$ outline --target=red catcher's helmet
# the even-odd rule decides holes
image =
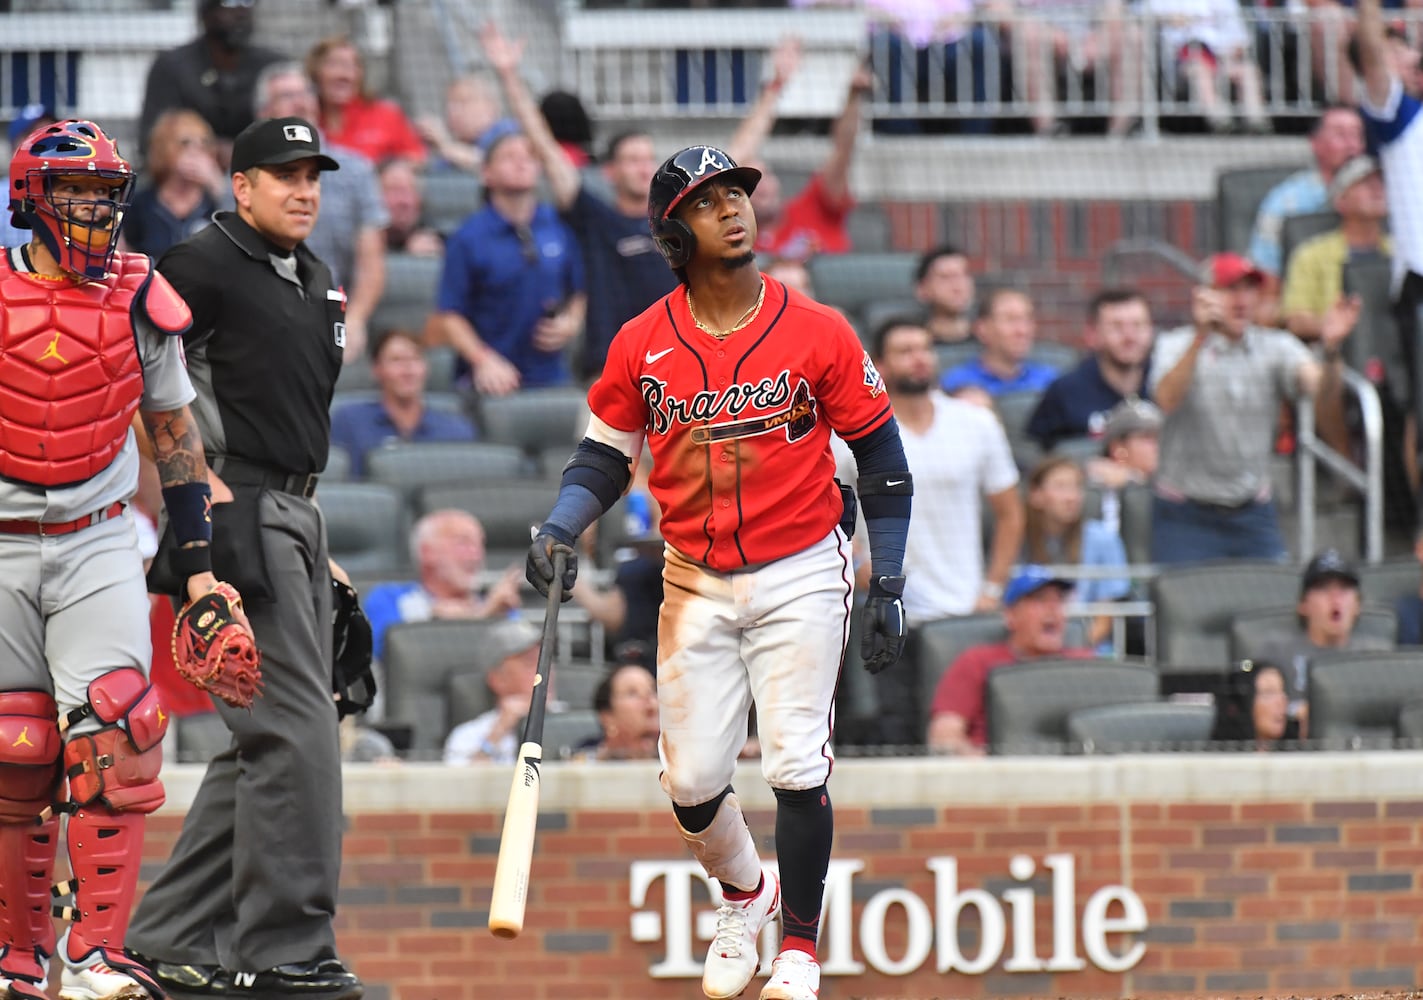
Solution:
[[[654,175],[649,192],[649,228],[657,247],[672,268],[685,268],[694,254],[696,242],[690,227],[672,215],[677,206],[691,191],[718,176],[741,186],[748,196],[753,193],[761,177],[761,172],[755,168],[739,166],[725,151],[709,146],[691,146],[679,151],[662,164]]]
[[[14,226],[34,229],[63,270],[94,280],[107,274],[135,182],[135,171],[119,152],[115,141],[92,121],[70,119],[36,129],[20,142],[10,162],[10,208]],[[111,198],[92,202],[54,198],[53,189],[56,177],[98,177],[113,182]],[[87,219],[76,217],[75,212],[93,205]]]

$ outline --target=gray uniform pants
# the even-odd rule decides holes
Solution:
[[[268,572],[277,601],[245,606],[262,653],[263,690],[250,712],[217,705],[234,737],[230,747],[211,761],[169,862],[135,910],[125,944],[141,954],[171,962],[222,966],[233,971],[254,971],[336,955],[333,922],[339,878],[342,825],[341,770],[336,711],[331,692],[331,587],[324,527],[318,508],[306,499],[279,492],[264,492],[261,501],[262,536]]]

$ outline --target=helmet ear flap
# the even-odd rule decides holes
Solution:
[[[654,240],[669,266],[674,269],[686,267],[693,255],[695,248],[695,237],[689,226],[679,219],[667,218],[659,221],[653,233]]]

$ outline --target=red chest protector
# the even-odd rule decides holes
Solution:
[[[143,375],[131,318],[137,308],[165,333],[182,333],[192,320],[185,303],[162,277],[153,273],[147,255],[115,254],[112,272],[102,280],[78,284],[44,279],[13,270],[8,257],[0,254],[0,476],[48,487],[85,481],[109,465],[124,444],[129,426],[143,394]]]

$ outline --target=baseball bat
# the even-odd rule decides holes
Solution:
[[[515,939],[523,929],[540,797],[543,730],[559,608],[562,602],[563,580],[567,557],[566,550],[554,548],[554,577],[550,587],[536,674],[504,819],[487,926],[494,936],[504,939]]]

